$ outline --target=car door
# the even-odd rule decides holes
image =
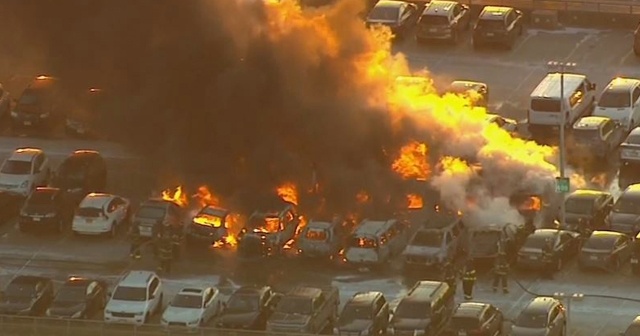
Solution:
[[[114,197],[110,203],[109,208],[112,214],[112,218],[116,221],[117,224],[121,224],[126,216],[126,208],[124,200],[119,197]]]
[[[559,246],[558,250],[560,258],[565,259],[569,257],[572,253],[573,252],[572,247],[572,238],[570,234],[566,232],[562,232],[560,235],[559,240]]]
[[[632,129],[639,125],[640,125],[640,86],[637,86],[633,89],[632,94],[632,114],[631,119],[632,123],[630,123],[630,129]]]
[[[508,35],[511,40],[515,39],[516,32],[515,25],[515,14],[511,10],[505,17],[504,25],[505,25]]]
[[[148,296],[150,312],[153,311],[157,311],[157,310],[159,306],[159,299],[158,295],[159,279],[155,277],[154,277],[151,282],[148,288]]]

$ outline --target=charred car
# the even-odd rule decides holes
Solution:
[[[254,212],[249,218],[245,227],[240,230],[238,237],[238,253],[241,258],[248,259],[277,256],[282,253],[285,247],[290,241],[294,239],[301,221],[300,217],[294,204],[282,201],[280,204],[272,205],[270,210],[263,210]]]
[[[408,221],[394,219],[390,220],[374,220],[364,219],[356,228],[352,234],[348,238],[344,253],[344,262],[351,266],[369,268],[384,268],[393,257],[399,255],[402,251],[407,242],[408,236]]]
[[[95,88],[91,88],[84,91],[80,94],[67,113],[65,123],[65,131],[67,135],[80,138],[94,138],[96,135],[91,125],[96,123],[101,115],[105,100],[105,96],[103,90]]]
[[[523,233],[523,227],[512,224],[497,225],[496,223],[490,225],[470,228],[469,233],[470,241],[474,243],[469,244],[469,256],[473,259],[475,263],[492,263],[500,252],[504,252],[508,256],[514,256],[526,237]]]
[[[574,231],[580,233],[584,236],[588,236],[593,230],[608,228],[608,216],[612,209],[614,204],[613,196],[608,192],[581,189],[575,191],[568,196],[565,201],[565,222],[561,228],[567,230]]]
[[[571,231],[555,229],[538,229],[533,234],[529,235],[518,253],[517,263],[520,268],[533,269],[542,269],[551,265],[552,269],[557,270],[561,270],[564,262],[576,255],[580,247],[581,242],[579,233]],[[545,260],[543,257],[547,244],[550,244],[552,248],[552,255],[551,260]]]
[[[140,235],[145,238],[152,238],[157,236],[161,231],[163,226],[169,226],[178,230],[184,227],[183,220],[186,212],[182,206],[175,202],[158,198],[153,198],[141,203],[132,220],[132,225],[138,226]]]
[[[192,219],[187,231],[187,239],[189,246],[202,245],[213,246],[211,245],[229,246],[231,218],[231,212],[226,209],[208,205],[202,208]]]
[[[467,234],[465,226],[460,217],[454,214],[442,213],[437,213],[434,217],[427,221],[424,226],[417,231],[407,245],[402,254],[404,258],[404,267],[405,271],[417,270],[427,268],[438,268],[445,264],[454,260],[467,246]]]
[[[53,284],[51,279],[37,276],[16,276],[6,287],[0,300],[0,314],[7,315],[24,315],[39,316],[45,313],[54,298]]]
[[[285,294],[277,305],[274,312],[267,322],[267,332],[274,333],[320,334],[335,325],[338,318],[339,298],[339,292],[337,288],[333,287],[326,289],[307,287],[298,287]]]
[[[311,220],[301,231],[301,233],[297,240],[297,251],[298,255],[304,258],[332,258],[336,257],[344,246],[346,239],[351,231],[353,224],[351,221],[347,221],[340,218],[336,218],[327,221],[317,220]]]
[[[554,228],[553,222],[557,217],[562,200],[562,196],[552,191],[545,193],[533,193],[525,191],[522,191],[512,194],[509,199],[511,206],[517,209],[520,214],[525,220],[525,225],[531,233],[536,228]]]
[[[578,261],[579,268],[583,270],[591,268],[605,269],[611,271],[618,271],[623,264],[630,260],[632,252],[632,241],[630,237],[622,233],[610,231],[594,231],[590,237],[586,240],[581,249]]]
[[[275,293],[269,286],[259,287],[246,286],[238,289],[229,297],[222,315],[218,318],[215,325],[217,328],[228,329],[259,330],[265,330],[267,321],[274,311],[276,306],[282,297],[282,295]]]
[[[474,106],[487,107],[489,100],[489,88],[487,84],[481,82],[465,80],[454,80],[449,86],[447,92],[452,94],[461,95],[468,98],[474,102]]]

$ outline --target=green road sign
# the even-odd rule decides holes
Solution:
[[[570,190],[570,179],[566,177],[557,177],[556,180],[556,192],[559,193],[568,193]]]

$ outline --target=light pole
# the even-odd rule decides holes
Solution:
[[[584,294],[580,293],[564,294],[566,293],[554,293],[554,298],[561,300],[566,301],[567,315],[566,313],[567,324],[567,328],[566,332],[570,334],[570,325],[571,317],[570,319],[571,311],[571,303],[573,300],[578,301],[582,301],[584,298]]]
[[[565,106],[564,75],[567,70],[575,67],[576,63],[570,63],[551,61],[547,63],[549,70],[558,72],[560,76],[560,106],[559,151],[559,170],[561,183],[566,183],[566,191],[562,188],[556,189],[560,192],[564,193],[569,191],[569,185],[565,175],[566,157],[566,128],[567,118]],[[560,224],[563,228],[565,224],[565,208],[564,199],[563,199],[560,206]]]

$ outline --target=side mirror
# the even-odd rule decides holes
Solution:
[[[515,10],[515,13],[520,16],[522,15],[522,11],[518,10]]]
[[[596,85],[595,83],[591,83],[589,89],[593,91],[594,90],[596,90]]]

